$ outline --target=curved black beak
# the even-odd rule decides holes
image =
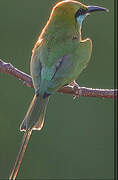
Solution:
[[[104,11],[108,12],[109,10],[105,8],[97,6],[88,6],[88,8],[86,12],[86,13],[90,13],[96,11]]]

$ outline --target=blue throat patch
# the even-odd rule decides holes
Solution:
[[[80,25],[81,27],[82,25],[82,23],[86,16],[87,15],[81,15],[77,17],[77,21]]]

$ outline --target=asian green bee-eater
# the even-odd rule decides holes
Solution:
[[[79,75],[87,65],[90,59],[92,50],[92,42],[89,38],[82,40],[81,33],[82,23],[86,16],[90,13],[96,11],[107,11],[107,9],[102,7],[94,6],[87,6],[79,2],[72,0],[68,0],[57,3],[53,8],[50,17],[46,25],[42,31],[37,42],[36,43],[33,49],[32,54],[30,67],[33,83],[35,90],[35,94],[27,113],[20,127],[20,131],[24,131],[24,136],[21,145],[14,167],[10,176],[10,179],[16,179],[17,174],[25,151],[27,145],[31,134],[33,130],[41,130],[43,126],[45,117],[46,107],[51,96],[52,95],[63,86],[71,83],[78,78]]]

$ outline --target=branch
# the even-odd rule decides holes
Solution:
[[[82,87],[80,87],[68,85],[69,86],[65,86],[58,91],[58,92],[67,94],[71,94],[75,96],[75,97],[78,96],[94,97],[103,98],[115,98],[116,100],[118,92],[118,90],[117,89],[113,90],[115,89],[97,89]],[[0,59],[0,72],[8,74],[17,78],[20,80],[24,81],[24,85],[29,86],[27,87],[32,87],[33,89],[32,77],[27,74],[21,71],[16,68],[11,64],[10,63],[6,63]]]

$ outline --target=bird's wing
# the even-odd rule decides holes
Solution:
[[[71,52],[67,54],[58,59],[55,66],[55,70],[51,79],[48,84],[47,91],[50,93],[56,91],[65,85],[69,84],[73,81],[77,79],[79,75],[86,67],[90,59],[92,48],[92,44],[90,39],[87,39],[83,41],[75,46],[73,50],[69,51]]]
[[[55,70],[53,70],[53,74],[50,80],[51,81],[48,81],[47,87],[47,91],[48,93],[52,93],[56,91],[65,85],[71,83],[74,79],[75,77],[73,73],[72,75],[72,71],[74,71],[71,69],[75,69],[75,65],[77,64],[73,63],[72,59],[72,55],[67,55],[65,56],[64,56],[57,61],[55,68]]]
[[[42,66],[40,60],[40,54],[39,56],[40,52],[40,44],[36,45],[38,46],[34,45],[36,46],[34,47],[31,59],[30,66],[30,70],[33,82],[34,87],[36,92],[38,92],[40,86],[41,76],[41,72]]]

